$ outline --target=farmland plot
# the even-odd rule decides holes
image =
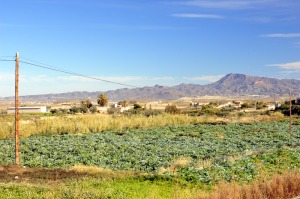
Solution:
[[[97,134],[42,136],[35,136],[21,139],[21,159],[22,165],[32,167],[39,166],[53,168],[67,168],[74,165],[87,165],[118,170],[133,170],[137,171],[162,174],[168,176],[178,176],[188,181],[194,181],[209,184],[221,181],[236,181],[249,182],[264,173],[276,173],[286,169],[291,170],[300,168],[300,126],[294,126],[292,135],[288,133],[288,123],[284,122],[272,123],[251,123],[243,124],[235,123],[223,125],[197,125],[164,127],[145,130],[129,130],[102,132]],[[1,139],[0,164],[12,164],[14,157],[14,150],[13,139]]]

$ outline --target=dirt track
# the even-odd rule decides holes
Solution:
[[[75,178],[87,176],[87,174],[82,173],[78,173],[74,171],[68,170],[58,169],[36,168],[27,168],[22,166],[12,165],[0,165],[0,182],[47,182],[51,183],[52,182],[56,182],[76,177]]]

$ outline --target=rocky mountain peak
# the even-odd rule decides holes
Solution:
[[[171,87],[158,85],[131,89],[127,88],[108,91],[105,92],[109,99],[114,101],[118,100],[139,99],[160,100],[177,99],[183,97],[191,97],[207,95],[232,96],[245,95],[269,95],[271,96],[288,94],[290,89],[294,93],[299,93],[300,84],[300,80],[288,79],[284,79],[282,80],[273,78],[263,77],[249,76],[242,74],[236,74],[232,73],[226,75],[217,82],[205,85],[191,84],[182,84]],[[40,102],[49,100],[54,101],[64,100],[85,99],[89,98],[92,99],[96,99],[99,94],[104,92],[73,92],[57,94],[26,96],[20,97],[25,101],[40,101]],[[4,100],[9,99],[13,100],[15,98],[11,97],[12,98],[4,98]]]

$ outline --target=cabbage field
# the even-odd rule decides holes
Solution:
[[[145,130],[132,130],[110,131],[94,134],[33,136],[21,139],[21,165],[32,167],[66,168],[76,165],[88,165],[117,170],[131,170],[149,173],[159,174],[166,177],[178,177],[187,181],[193,181],[205,184],[211,184],[221,181],[228,181],[249,182],[260,176],[270,173],[279,173],[284,170],[300,169],[300,125],[294,124],[292,134],[289,133],[289,124],[285,122],[274,122],[270,123],[242,123],[220,124],[210,124],[153,128]],[[0,164],[12,164],[14,160],[14,141],[10,139],[0,139]]]

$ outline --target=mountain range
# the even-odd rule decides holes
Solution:
[[[290,91],[298,95],[300,90],[300,80],[290,79],[280,79],[264,77],[250,76],[242,74],[228,74],[216,82],[207,85],[189,84],[182,84],[170,87],[166,86],[156,85],[152,87],[145,87],[129,89],[127,88],[112,90],[104,92],[107,95],[110,101],[118,101],[126,99],[131,99],[138,100],[142,99],[157,100],[165,100],[178,99],[184,97],[193,97],[209,95],[214,96],[236,96],[259,95],[266,95],[270,96],[287,95]],[[88,92],[84,91],[82,92],[72,92],[56,94],[34,95],[24,96],[20,97],[20,101],[37,101],[41,102],[48,101],[56,101],[79,100],[90,99],[95,100],[99,94],[103,92]],[[8,97],[3,100],[9,100],[13,99],[12,97]]]

